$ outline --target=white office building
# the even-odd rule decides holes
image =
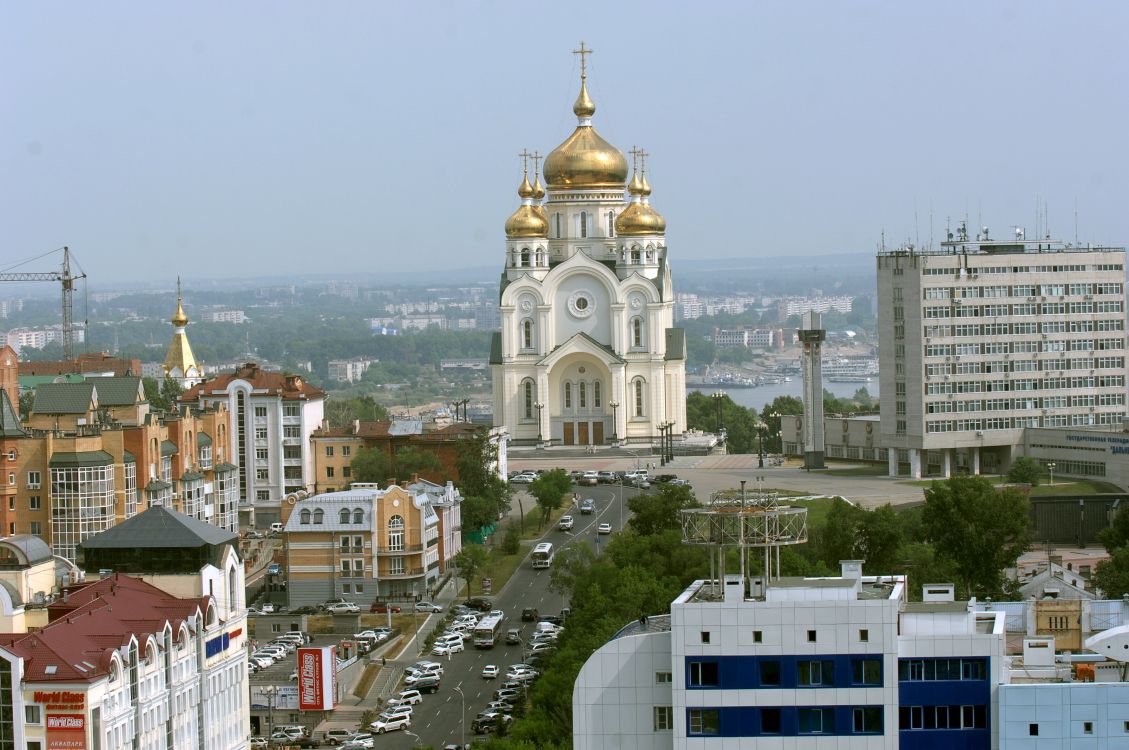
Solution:
[[[920,251],[909,247],[877,255],[880,355],[880,445],[888,449],[889,473],[918,477],[932,469],[945,477],[958,468],[972,473],[1005,471],[1024,438],[1024,429],[1120,425],[1126,416],[1125,306],[1125,252],[1123,248],[1078,246],[1045,240],[1027,242],[1018,229],[1014,239],[990,240],[987,228],[971,241],[963,224],[938,251]]]

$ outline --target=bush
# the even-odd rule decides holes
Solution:
[[[506,555],[513,555],[519,553],[520,549],[521,534],[516,524],[511,522],[507,527],[500,546],[501,552]]]
[[[1027,484],[1033,487],[1038,486],[1039,482],[1039,478],[1042,470],[1040,466],[1034,459],[1027,457],[1020,457],[1014,461],[1006,476],[1007,482],[1013,484]]]

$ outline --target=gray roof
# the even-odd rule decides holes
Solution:
[[[85,549],[139,548],[196,548],[207,545],[237,544],[238,536],[226,530],[195,519],[164,506],[155,506],[84,541],[81,546]]]
[[[393,420],[389,427],[388,432],[389,436],[408,435],[418,435],[423,433],[423,425],[422,420],[413,419],[407,420]]]
[[[89,381],[96,389],[100,406],[123,406],[132,405],[145,400],[142,385],[142,379],[138,376],[115,376],[111,377],[97,377]]]
[[[168,456],[175,455],[179,452],[177,446],[171,441],[167,440],[163,440],[160,447],[162,456]]]
[[[49,545],[40,537],[29,534],[17,534],[0,539],[0,546],[11,547],[15,549],[18,556],[26,559],[28,565],[33,565],[53,558],[53,554]]]
[[[26,432],[21,426],[17,412],[11,403],[6,390],[0,390],[0,437],[15,437],[26,436]]]
[[[372,525],[372,512],[375,500],[383,494],[380,490],[369,488],[358,488],[336,492],[319,494],[300,501],[296,504],[285,526],[286,532],[361,532],[369,530]],[[324,512],[322,524],[300,524],[300,517],[303,510],[315,511],[320,509]],[[350,523],[344,524],[340,522],[340,513],[342,509],[354,510],[360,508],[363,512],[363,520],[361,524],[354,524],[350,513]]]
[[[491,344],[489,358],[489,364],[503,364],[502,345],[502,337],[501,332],[494,332],[491,336]]]
[[[74,383],[42,383],[36,389],[32,412],[38,414],[83,414],[88,411],[95,396],[95,385],[90,382],[78,382]]]
[[[56,452],[52,454],[49,463],[49,467],[54,468],[70,466],[106,466],[114,463],[113,455],[101,450],[94,451],[62,452]]]
[[[208,446],[212,445],[212,438],[206,433],[201,431],[197,433],[197,446]]]

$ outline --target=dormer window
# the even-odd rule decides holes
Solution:
[[[311,522],[312,514],[309,509],[303,509],[300,513],[300,525],[309,525]]]
[[[345,525],[350,523],[350,511],[347,509],[342,509],[339,514],[339,524]]]

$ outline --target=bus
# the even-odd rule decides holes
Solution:
[[[539,543],[535,546],[531,555],[532,565],[533,569],[546,569],[551,567],[554,555],[553,545],[547,542]]]
[[[492,648],[495,644],[501,632],[503,617],[501,614],[491,614],[486,616],[478,622],[473,631],[473,643],[476,648]]]

